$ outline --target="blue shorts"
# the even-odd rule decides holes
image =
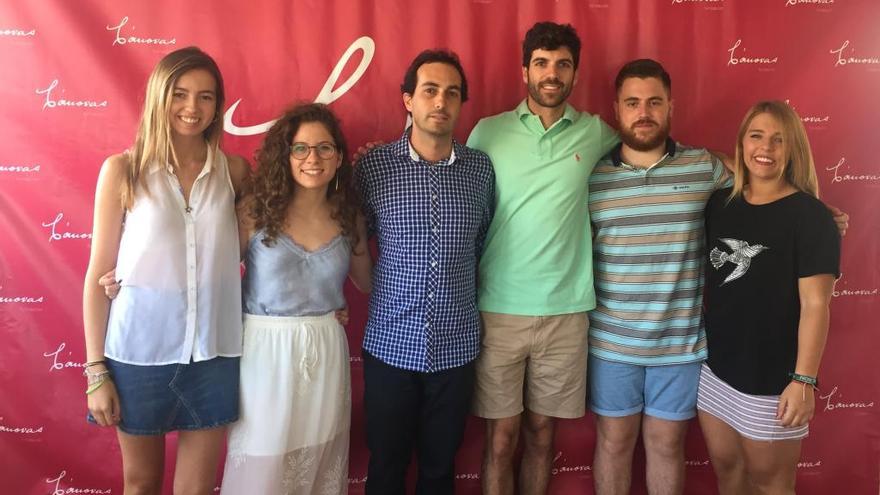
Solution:
[[[624,417],[643,412],[647,415],[665,420],[676,421],[686,420],[695,417],[701,362],[674,365],[644,366],[608,361],[589,355],[590,409],[598,415],[609,417]]]
[[[205,361],[155,366],[126,364],[107,358],[106,362],[120,399],[121,418],[118,428],[126,433],[136,435],[158,435],[177,430],[193,430],[213,428],[237,421],[239,413],[239,358],[216,357]],[[94,418],[89,414],[87,420],[95,424]]]

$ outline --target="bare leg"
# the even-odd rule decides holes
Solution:
[[[757,441],[741,437],[741,444],[745,455],[747,476],[757,495],[795,495],[795,487],[797,463],[800,457],[801,447],[801,440]]]
[[[514,486],[513,471],[513,458],[517,445],[520,433],[521,415],[498,419],[486,419],[486,425],[484,455],[482,470],[482,492],[487,495],[512,495]]]
[[[555,428],[556,423],[554,418],[526,410],[522,432],[523,436],[524,446],[519,479],[520,495],[542,495],[546,493],[553,461],[553,451]]]
[[[131,435],[117,429],[117,433],[122,454],[124,485],[124,495],[161,495],[164,470],[164,460],[165,440],[164,435]]]
[[[595,490],[597,495],[628,495],[630,491],[632,471],[632,461],[634,449],[639,433],[642,414],[638,414],[622,417],[610,417],[597,415],[597,437],[593,465]]]
[[[741,437],[733,428],[714,416],[704,411],[698,411],[698,416],[710,457],[712,465],[718,480],[719,495],[737,495],[752,493],[746,474],[745,454],[741,445]]]
[[[226,426],[203,430],[183,431],[179,432],[174,484],[174,495],[205,495],[212,494],[217,480],[217,471],[220,455],[226,436]]]
[[[651,495],[679,495],[683,493],[685,473],[684,464],[684,442],[687,431],[688,421],[671,421],[645,415],[643,421],[643,439],[646,455],[646,475],[648,491]]]

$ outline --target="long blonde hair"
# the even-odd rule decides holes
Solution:
[[[818,181],[808,138],[801,120],[797,113],[785,102],[775,100],[773,101],[760,101],[750,108],[742,122],[737,135],[736,148],[734,164],[734,185],[729,199],[733,199],[742,195],[744,187],[748,182],[748,170],[745,164],[743,153],[743,139],[753,119],[759,114],[766,113],[774,117],[781,123],[783,130],[783,144],[785,152],[785,160],[784,177],[788,183],[797,189],[818,198]]]
[[[144,106],[134,145],[128,154],[128,170],[121,192],[121,201],[124,208],[129,209],[133,206],[135,191],[138,185],[142,186],[145,193],[149,194],[146,183],[141,180],[143,174],[152,163],[156,162],[163,165],[169,163],[175,165],[177,160],[171,139],[171,129],[169,111],[176,83],[183,74],[194,69],[204,69],[212,75],[216,83],[216,112],[211,123],[202,134],[210,147],[218,147],[222,133],[222,122],[221,115],[225,102],[225,92],[221,73],[215,61],[199,48],[192,46],[173,51],[161,59],[151,73],[147,83]]]

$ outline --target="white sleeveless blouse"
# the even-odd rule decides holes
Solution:
[[[219,356],[230,357],[241,356],[242,347],[241,277],[234,195],[226,157],[220,150],[209,146],[207,160],[193,186],[188,209],[180,185],[170,166],[155,164],[145,172],[144,179],[149,189],[149,195],[138,187],[133,208],[126,213],[117,262],[116,275],[121,281],[121,290],[111,305],[105,343],[105,356],[127,364],[158,365],[206,360]]]

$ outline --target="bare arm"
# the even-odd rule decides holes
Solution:
[[[120,154],[108,158],[102,166],[98,179],[95,199],[91,251],[83,289],[83,318],[86,346],[86,359],[89,362],[104,360],[104,348],[110,303],[98,281],[100,276],[114,269],[117,258],[122,230],[124,211],[120,199],[120,188],[126,173],[126,157]],[[118,420],[118,398],[112,383],[107,383],[93,394],[89,396],[89,407],[99,424],[105,425],[115,424]],[[105,368],[99,364],[91,371],[99,371]]]
[[[240,259],[243,259],[248,247],[249,242],[255,231],[255,222],[250,213],[252,205],[255,200],[253,195],[249,194],[241,199],[236,206],[236,212],[238,227],[240,254]]]
[[[236,204],[250,192],[251,180],[251,176],[252,172],[249,164],[246,159],[238,155],[231,155],[227,156],[229,168],[230,177],[235,193]]]
[[[829,306],[835,278],[830,274],[821,274],[798,279],[801,310],[798,331],[798,349],[795,373],[813,377],[817,376],[827,337],[830,317]],[[799,382],[792,381],[782,393],[777,414],[784,426],[799,426],[805,424],[812,418],[815,406],[814,399],[814,390],[809,386]]]
[[[363,293],[370,293],[372,289],[372,267],[373,263],[369,248],[365,218],[359,214],[357,220],[357,225],[359,240],[358,244],[352,252],[349,275],[354,285]]]

